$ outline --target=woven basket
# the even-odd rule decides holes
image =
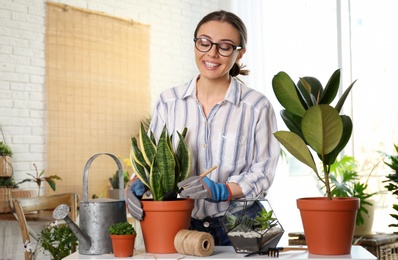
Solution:
[[[30,190],[14,189],[1,187],[0,190],[0,213],[8,213],[12,212],[12,210],[10,206],[10,203],[12,198],[27,198],[37,196],[37,191],[35,190]]]
[[[12,157],[8,156],[0,156],[0,177],[11,177],[12,175]]]

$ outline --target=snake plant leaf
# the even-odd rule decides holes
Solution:
[[[321,95],[321,99],[319,103],[320,104],[330,104],[335,98],[338,92],[338,91],[340,84],[340,73],[341,75],[340,69],[337,69],[331,76],[328,82],[325,87],[324,92],[323,90],[323,95]]]
[[[356,80],[352,83],[351,83],[349,87],[345,90],[343,94],[340,98],[336,106],[334,107],[336,108],[338,112],[340,112],[345,101],[348,95],[356,81]]]
[[[335,149],[339,142],[342,136],[343,128],[343,124],[339,114],[338,114],[337,110],[329,105],[323,104],[309,108],[305,114],[302,120],[302,131],[306,142],[314,151],[322,156],[331,152]],[[320,127],[313,127],[318,126]]]
[[[308,166],[317,173],[318,173],[318,171],[313,157],[311,153],[303,139],[298,135],[292,132],[286,131],[278,131],[274,133],[275,138],[288,150],[289,154],[290,153],[297,159],[303,163]]]
[[[324,160],[328,165],[332,165],[336,160],[341,151],[342,151],[347,144],[350,138],[352,133],[353,125],[351,118],[345,115],[340,115],[343,125],[343,131],[342,136],[339,143],[333,151],[326,155]]]
[[[303,133],[302,135],[301,128],[301,123],[302,117],[300,117],[287,111],[288,110],[281,110],[281,112],[280,113],[282,118],[289,130],[297,134],[304,140]]]
[[[149,176],[150,182],[150,188],[153,198],[154,201],[157,201],[162,200],[162,196],[163,196],[165,192],[162,184],[163,184],[164,179],[162,173],[157,162],[157,158],[155,157],[153,162]]]
[[[132,146],[130,154],[130,160],[138,176],[143,183],[148,187],[150,187],[149,181],[147,175],[150,171],[150,167],[149,166],[146,162],[141,152],[138,147],[137,141],[135,137],[133,137],[132,140]]]
[[[191,161],[189,160],[190,156],[190,151],[185,140],[185,136],[187,131],[187,128],[185,128],[181,135],[178,131],[177,134],[178,134],[180,139],[176,152],[176,158],[178,162],[180,167],[180,171],[177,178],[179,182],[185,180],[188,176],[190,171],[191,165]]]
[[[164,185],[162,186],[165,191],[173,190],[175,187],[175,160],[170,141],[170,137],[168,135],[167,129],[163,128],[161,135],[159,139],[157,147],[157,151],[155,155],[155,159],[158,169],[163,177],[162,183]]]
[[[275,95],[278,100],[283,107],[288,111],[292,113],[302,117],[306,110],[302,103],[302,99],[299,96],[297,92],[296,87],[289,75],[284,72],[280,72],[274,76],[272,80],[272,84]]]
[[[143,124],[141,122],[141,125],[139,135],[139,140],[140,146],[142,149],[142,151],[141,151],[146,164],[151,165],[153,161],[156,151],[156,146],[148,135],[145,129]]]

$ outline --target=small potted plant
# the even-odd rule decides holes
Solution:
[[[119,222],[111,225],[109,228],[109,232],[112,242],[113,252],[115,257],[128,257],[133,255],[134,251],[134,245],[136,236],[136,232],[132,224],[128,222]]]
[[[113,176],[109,178],[109,182],[111,185],[111,189],[109,189],[109,197],[113,199],[119,199],[119,180],[118,171],[116,171],[113,175]],[[131,167],[131,163],[129,158],[124,159],[124,160],[126,168],[123,172],[124,184],[124,189],[130,180],[130,175],[127,169],[127,168]]]
[[[258,253],[277,246],[278,243],[284,233],[284,231],[269,203],[267,200],[257,200],[239,199],[233,201],[224,215],[222,219],[222,225],[228,236],[237,254],[238,253]],[[262,209],[254,216],[249,216],[245,211],[254,203],[261,205]]]
[[[35,163],[33,165],[35,169],[35,175],[28,173],[26,174],[30,176],[31,177],[21,180],[23,181],[18,182],[17,185],[21,184],[25,182],[34,182],[36,183],[38,187],[38,191],[37,196],[40,196],[40,190],[42,182],[47,182],[53,191],[57,190],[56,189],[56,185],[55,181],[58,180],[63,180],[57,175],[44,176],[45,172],[43,169],[39,174],[39,172]]]
[[[12,152],[10,147],[4,142],[0,141],[0,177],[11,177],[12,175],[13,170],[12,167]]]
[[[136,173],[139,178],[152,194],[152,199],[144,199],[141,201],[144,214],[141,224],[146,251],[152,253],[175,253],[174,238],[180,229],[188,229],[194,202],[192,199],[177,199],[178,188],[177,183],[187,178],[189,174],[191,165],[190,154],[185,138],[187,131],[186,127],[181,133],[177,132],[177,136],[173,136],[174,140],[178,137],[179,141],[175,149],[171,141],[172,137],[168,132],[165,125],[157,142],[151,130],[146,128],[142,122],[138,138],[132,136],[132,144],[131,161]]]
[[[281,112],[281,117],[290,131],[278,131],[273,134],[290,154],[313,170],[318,179],[322,182],[326,190],[326,197],[299,198],[296,202],[300,212],[309,253],[329,255],[350,254],[351,250],[352,239],[355,225],[355,218],[359,205],[359,198],[333,198],[331,190],[330,169],[339,154],[347,144],[351,136],[353,125],[351,118],[346,115],[340,114],[344,103],[355,82],[348,87],[334,106],[331,105],[339,92],[340,82],[340,69],[337,69],[331,76],[325,88],[316,77],[303,77],[295,84],[288,74],[282,71],[275,75],[272,81],[273,90],[279,102],[285,108]],[[313,153],[317,155],[322,165],[322,173],[318,170],[316,161]],[[348,223],[342,226],[341,223]],[[321,216],[321,212],[326,213]],[[338,224],[333,227],[333,223]]]

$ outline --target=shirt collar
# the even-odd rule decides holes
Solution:
[[[235,105],[238,105],[241,99],[242,91],[242,86],[240,82],[234,77],[231,77],[231,81],[226,94],[224,100],[229,102]],[[196,83],[199,76],[198,74],[198,76],[194,78],[189,82],[188,81],[187,86],[185,94],[183,95],[183,99],[184,99],[191,96],[196,98]]]

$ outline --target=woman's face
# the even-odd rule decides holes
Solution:
[[[227,57],[222,56],[218,53],[216,45],[213,45],[209,51],[205,52],[201,52],[194,47],[195,51],[195,58],[197,66],[201,74],[201,78],[205,78],[215,80],[224,78],[229,81],[229,71],[236,62],[243,56],[245,49],[238,50],[234,50],[231,56]],[[226,22],[210,21],[203,24],[199,29],[196,36],[198,38],[204,38],[214,43],[218,43],[222,42],[229,43],[236,46],[240,46],[240,36],[238,31],[233,26]]]

